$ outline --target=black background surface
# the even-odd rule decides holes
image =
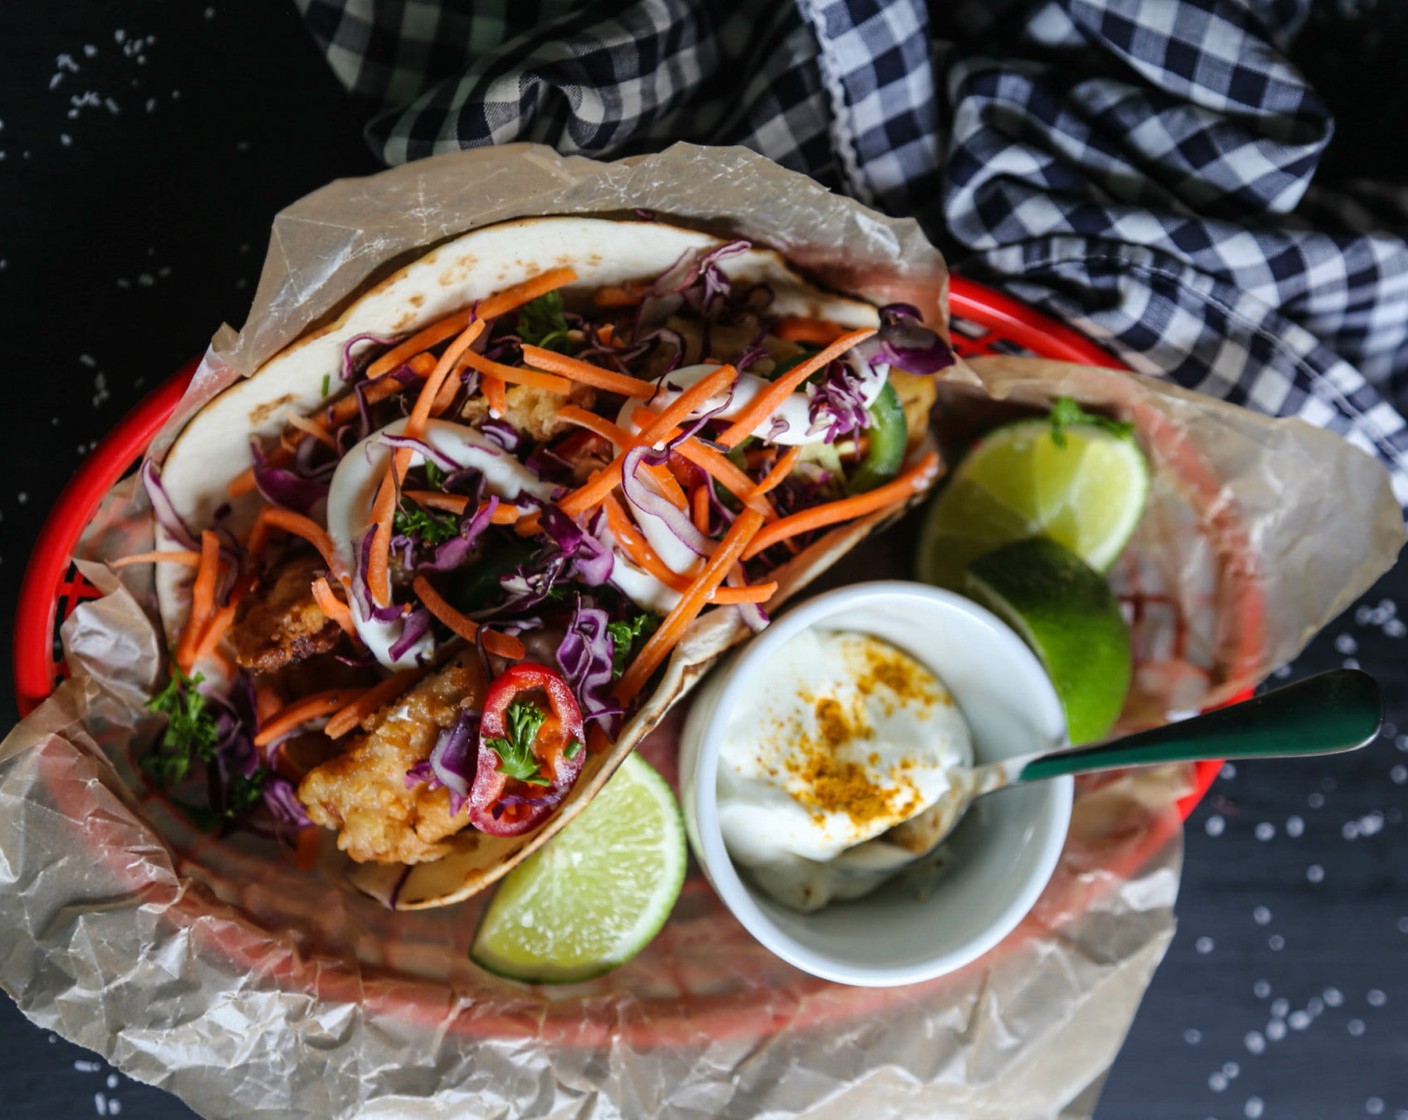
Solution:
[[[14,389],[0,410],[8,477],[0,495],[0,628],[8,634],[20,572],[45,515],[84,454],[141,396],[204,347],[219,322],[240,319],[249,304],[274,211],[330,179],[377,170],[339,88],[290,5],[79,1],[50,9],[12,3],[0,9],[0,330]],[[1300,763],[1273,761],[1229,767],[1188,825],[1179,931],[1110,1077],[1097,1116],[1102,1120],[1408,1117],[1408,670],[1406,666],[1408,571],[1402,564],[1318,638],[1290,675],[1355,662],[1379,676],[1388,696],[1388,724],[1380,741],[1355,755]],[[1405,81],[1377,84],[1383,61],[1408,41],[1402,4],[1319,4],[1299,46],[1306,69],[1348,120],[1325,165],[1346,172],[1404,173]],[[30,1025],[8,999],[0,999],[0,1117],[112,1116],[154,1120],[191,1115],[175,1098],[116,1073],[95,1056]],[[0,679],[9,680],[9,645],[0,656]],[[14,720],[13,699],[5,689],[4,722]]]

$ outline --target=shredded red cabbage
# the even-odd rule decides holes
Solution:
[[[573,613],[555,655],[557,663],[581,705],[584,720],[605,720],[608,733],[614,738],[618,730],[622,707],[609,697],[613,676],[614,643],[609,632],[610,616],[591,599],[577,595]]]
[[[251,440],[250,446],[255,484],[261,495],[270,503],[307,516],[318,502],[326,499],[329,491],[329,484],[304,478],[290,470],[268,466],[268,461],[257,440]]]
[[[415,569],[421,571],[449,572],[463,566],[469,559],[478,540],[491,523],[492,517],[499,504],[499,498],[491,495],[482,507],[476,505],[474,514],[461,518],[458,535],[436,546],[433,556],[429,560],[414,564]]]
[[[397,615],[403,618],[401,635],[389,648],[388,653],[391,661],[397,661],[415,646],[431,629],[431,616],[425,608],[418,608],[402,617],[398,609]]]
[[[491,418],[486,420],[479,425],[481,432],[498,444],[505,452],[516,452],[520,441],[520,433],[513,425],[504,420]]]
[[[637,446],[625,454],[622,466],[622,490],[627,501],[640,517],[653,518],[662,524],[682,545],[698,556],[705,557],[712,553],[713,545],[697,528],[687,514],[653,489],[637,475],[642,464],[659,465],[668,462],[668,451],[657,451],[645,446]]]
[[[148,459],[143,465],[140,472],[141,480],[153,507],[154,514],[161,526],[178,542],[188,550],[199,551],[200,545],[176,512],[160,480],[160,470],[152,460]]]
[[[462,709],[451,727],[441,730],[428,758],[420,761],[407,770],[403,780],[407,790],[425,781],[432,790],[443,787],[450,791],[450,816],[458,815],[467,803],[477,770],[479,728],[481,712]]]
[[[382,432],[376,438],[376,442],[395,449],[408,449],[419,455],[442,471],[451,472],[460,469],[464,466],[447,454],[432,446],[427,441],[401,435],[393,435]]]
[[[955,360],[952,350],[937,333],[922,325],[918,309],[906,304],[896,303],[880,308],[881,327],[878,333],[855,349],[873,364],[883,362],[915,375],[931,375],[953,365]]]
[[[351,382],[356,379],[358,371],[352,355],[352,348],[360,343],[369,342],[374,343],[383,350],[391,346],[395,340],[386,339],[370,334],[365,333],[354,336],[344,344],[340,379],[345,382]],[[363,358],[370,358],[370,353],[364,353]]]
[[[808,416],[811,422],[807,435],[823,434],[823,441],[829,444],[844,436],[861,431],[870,426],[871,419],[865,398],[865,387],[875,379],[861,376],[848,361],[839,360],[829,363],[819,382],[809,388]]]

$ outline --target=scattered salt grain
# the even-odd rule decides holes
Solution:
[[[1261,822],[1255,827],[1254,834],[1256,839],[1263,842],[1267,842],[1275,838],[1276,832],[1275,826],[1269,822]]]
[[[1244,1037],[1244,1043],[1248,1051],[1256,1056],[1264,1053],[1266,1049],[1266,1039],[1259,1031],[1253,1030],[1248,1032]]]
[[[1205,955],[1212,952],[1215,946],[1214,938],[1206,936],[1198,938],[1195,944],[1195,948],[1198,953]]]
[[[1366,1027],[1363,1021],[1357,1018],[1349,1020],[1346,1028],[1349,1034],[1354,1037],[1360,1037],[1365,1033]]]
[[[1304,834],[1304,821],[1299,815],[1293,815],[1286,820],[1285,829],[1286,835],[1292,838],[1297,838]]]
[[[1216,837],[1222,835],[1225,829],[1225,819],[1219,815],[1214,814],[1208,817],[1204,824],[1204,828],[1207,835],[1211,837]]]
[[[1382,1008],[1387,1002],[1387,996],[1382,990],[1376,989],[1372,989],[1366,995],[1366,999],[1369,1004],[1376,1008]]]
[[[1323,867],[1317,864],[1312,864],[1307,869],[1306,875],[1309,882],[1318,884],[1324,880],[1325,874]]]
[[[1253,912],[1253,920],[1259,925],[1264,926],[1270,923],[1272,919],[1272,913],[1266,906],[1257,906]]]

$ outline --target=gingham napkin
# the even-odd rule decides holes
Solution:
[[[611,157],[659,149],[673,140],[745,145],[882,210],[917,217],[959,272],[994,283],[1075,324],[1138,369],[1273,415],[1294,416],[1341,432],[1389,466],[1400,503],[1408,507],[1408,431],[1398,409],[1408,396],[1408,190],[1379,184],[1312,182],[1334,126],[1326,107],[1281,52],[1304,18],[1311,0],[991,0],[956,3],[961,41],[935,41],[922,0],[601,0],[296,0],[330,65],[368,115],[368,140],[390,164],[458,148],[531,139],[572,154]]]

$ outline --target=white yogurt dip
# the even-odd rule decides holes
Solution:
[[[784,904],[800,910],[814,910],[834,898],[857,897],[879,884],[875,874],[846,866],[861,863],[851,850],[928,808],[948,790],[950,767],[971,765],[972,751],[968,727],[946,687],[922,664],[887,642],[861,633],[806,630],[784,644],[742,692],[722,740],[718,776],[719,817],[723,838],[733,860],[749,868],[756,883]]]

